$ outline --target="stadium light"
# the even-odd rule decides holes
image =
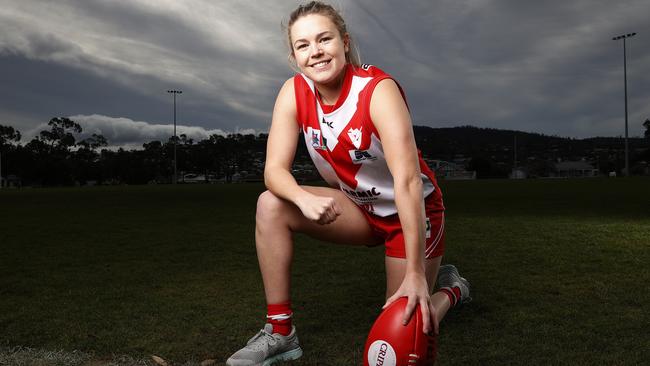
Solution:
[[[177,184],[177,149],[176,126],[176,95],[183,92],[180,90],[168,90],[167,92],[173,94],[173,132],[174,152],[173,165],[174,171],[173,180],[173,184]]]
[[[627,94],[627,90],[626,51],[626,39],[632,37],[636,35],[636,32],[617,36],[612,38],[612,40],[618,40],[623,39],[624,63],[624,88],[625,110],[625,176],[629,177],[630,173],[629,166],[629,156],[628,133],[628,109]]]

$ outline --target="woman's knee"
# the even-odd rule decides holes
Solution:
[[[256,221],[258,225],[271,222],[276,223],[278,219],[287,216],[286,212],[289,207],[286,201],[276,196],[271,192],[267,190],[261,194],[258,198],[256,212]]]

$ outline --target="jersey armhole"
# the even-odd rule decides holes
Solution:
[[[386,74],[375,78],[371,81],[370,81],[365,90],[366,96],[363,100],[364,105],[362,107],[367,116],[369,121],[373,127],[373,128],[377,133],[374,123],[371,116],[370,109],[371,100],[375,89],[379,82],[388,79],[393,80],[397,86],[403,99],[410,114],[410,109],[404,92],[400,84],[391,76]],[[378,133],[377,136],[379,138]]]

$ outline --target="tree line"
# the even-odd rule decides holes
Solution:
[[[177,150],[177,167],[179,172],[192,172],[219,177],[228,182],[236,174],[260,174],[267,134],[251,135],[232,134],[225,136],[215,134],[204,140],[196,142],[185,135],[170,138],[166,141],[153,141],[143,144],[141,149],[126,150],[122,148],[116,150],[108,148],[109,143],[103,135],[95,134],[78,142],[75,137],[82,133],[82,126],[66,117],[56,117],[47,122],[49,129],[42,131],[30,141],[20,145],[21,133],[12,127],[0,125],[0,151],[2,162],[2,176],[7,178],[11,176],[19,177],[20,184],[34,186],[53,186],[99,184],[126,184],[171,183],[173,172],[174,142]]]
[[[596,137],[580,139],[545,135],[536,133],[469,126],[446,128],[434,128],[414,125],[414,132],[417,144],[424,156],[452,162],[461,161],[466,169],[477,173],[477,178],[507,178],[514,167],[524,170],[529,177],[548,177],[556,174],[556,163],[564,161],[583,161],[590,164],[603,175],[613,172],[623,176],[624,165],[624,141],[622,137]],[[629,139],[631,175],[647,175],[649,170],[650,156],[650,118],[642,124],[645,128],[644,138],[635,137]]]
[[[0,125],[0,173],[4,178],[17,177],[18,184],[33,186],[62,186],[66,185],[171,183],[173,178],[174,143],[177,150],[177,166],[181,181],[183,172],[199,174],[207,178],[228,182],[239,179],[262,180],[267,134],[252,135],[232,134],[224,136],[214,134],[205,140],[195,141],[185,135],[170,138],[166,141],[153,141],[142,144],[142,149],[111,149],[105,136],[95,134],[78,141],[76,137],[82,133],[82,126],[66,117],[56,117],[48,121],[48,127],[24,145],[20,143],[22,133],[12,127]],[[459,162],[463,168],[477,172],[478,178],[507,178],[513,167],[524,168],[532,178],[553,175],[555,161],[587,160],[604,174],[614,171],[620,174],[623,166],[623,145],[620,137],[576,139],[522,132],[473,127],[435,128],[415,126],[414,131],[417,144],[425,158]],[[647,174],[650,160],[650,118],[644,122],[645,138],[631,138],[632,174]],[[311,163],[302,137],[296,155],[295,173],[300,180],[318,178]]]

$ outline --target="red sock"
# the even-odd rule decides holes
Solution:
[[[459,299],[460,299],[461,295],[460,288],[456,286],[454,287],[447,287],[441,288],[438,290],[444,293],[448,296],[450,303],[450,308],[452,308],[457,305]]]
[[[290,300],[286,302],[277,304],[267,304],[267,323],[272,324],[273,326],[273,333],[278,333],[284,336],[286,336],[290,334],[292,327],[292,314],[291,305]]]

